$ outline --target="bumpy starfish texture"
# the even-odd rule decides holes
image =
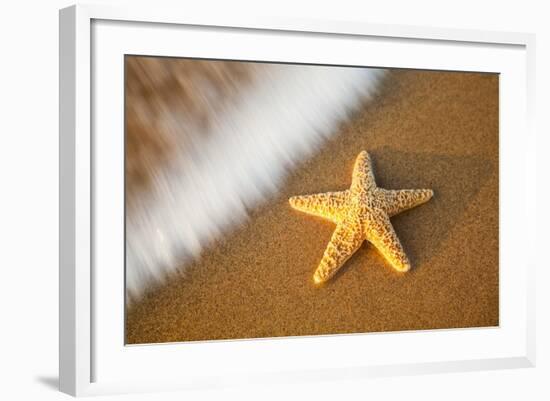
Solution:
[[[318,284],[329,280],[355,252],[365,240],[371,242],[382,254],[395,270],[402,272],[408,271],[411,267],[410,261],[406,255],[390,221],[390,217],[426,202],[433,196],[433,191],[429,189],[415,189],[391,190],[380,188],[376,185],[370,157],[366,151],[362,151],[357,157],[353,171],[351,187],[343,191],[291,197],[289,201],[293,208],[306,213],[324,218],[336,224],[336,228],[325,251],[320,263],[314,274],[314,281]]]

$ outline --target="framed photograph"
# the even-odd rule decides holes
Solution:
[[[89,5],[69,7],[60,11],[60,389],[73,395],[207,388],[258,383],[275,383],[534,366],[534,244],[535,139],[532,127],[534,72],[534,36],[527,34],[376,25],[366,23],[277,19],[242,20],[139,8],[121,9]]]

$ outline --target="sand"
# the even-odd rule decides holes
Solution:
[[[206,251],[201,259],[186,266],[184,273],[170,277],[164,285],[154,289],[128,310],[126,326],[127,344],[145,343],[389,331],[495,326],[499,324],[498,231],[498,75],[490,74],[427,72],[396,70],[390,73],[376,100],[357,113],[319,153],[293,172],[277,196],[252,213],[249,222]],[[378,185],[387,188],[432,188],[436,195],[430,202],[392,218],[393,225],[413,265],[413,270],[404,274],[396,273],[370,244],[365,243],[331,281],[320,287],[313,285],[312,277],[334,228],[332,223],[292,210],[287,199],[294,195],[345,189],[349,186],[354,158],[364,148],[372,154]]]

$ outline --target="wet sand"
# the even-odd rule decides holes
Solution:
[[[248,223],[205,251],[201,259],[186,266],[184,273],[170,277],[165,284],[154,289],[128,310],[126,326],[127,344],[145,343],[408,330],[495,326],[499,324],[498,247],[498,76],[490,74],[423,72],[395,70],[387,77],[378,97],[353,118],[318,154],[293,171],[277,196],[252,213]],[[387,188],[432,188],[436,195],[428,203],[392,218],[393,225],[413,265],[413,270],[404,274],[396,273],[369,243],[365,243],[331,281],[320,287],[313,285],[312,277],[334,228],[333,223],[295,211],[289,207],[288,198],[295,195],[347,189],[355,157],[363,148],[372,154],[378,185]]]

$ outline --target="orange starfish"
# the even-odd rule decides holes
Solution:
[[[288,201],[294,209],[327,219],[335,223],[336,227],[313,278],[316,284],[325,282],[333,276],[338,270],[353,254],[365,240],[371,242],[397,271],[404,272],[410,269],[411,265],[391,224],[390,217],[426,202],[433,196],[433,191],[429,189],[419,189],[389,190],[378,187],[375,182],[370,157],[366,151],[362,151],[357,157],[353,171],[351,188],[343,191],[291,197]]]

